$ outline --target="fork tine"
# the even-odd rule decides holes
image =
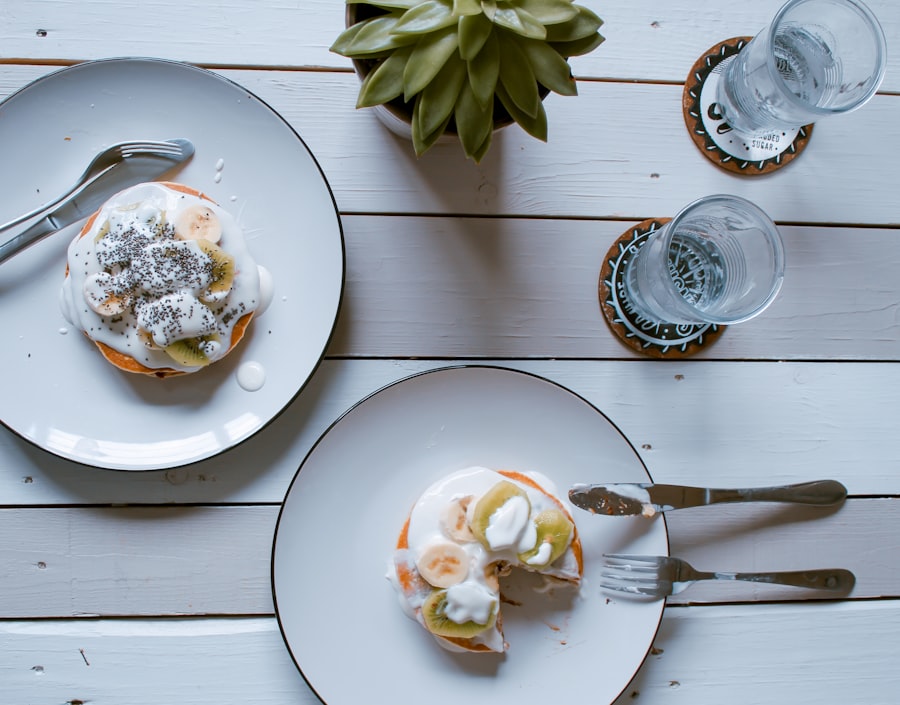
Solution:
[[[650,582],[644,585],[632,584],[623,584],[606,582],[601,580],[600,584],[601,588],[612,591],[654,597],[661,597],[667,594],[665,590],[661,589],[660,585],[654,582]]]
[[[647,565],[617,564],[607,563],[604,567],[618,575],[633,574],[646,576],[649,575],[656,575],[658,571],[657,566]]]
[[[658,582],[658,577],[655,572],[624,573],[618,572],[603,572],[600,579],[615,580],[625,582],[635,582],[654,583]]]
[[[180,146],[172,145],[134,145],[119,150],[123,156],[127,156],[138,153],[151,154],[172,154],[181,152]]]
[[[136,151],[162,151],[169,152],[182,150],[179,144],[166,141],[130,141],[118,145],[119,152]]]
[[[603,554],[604,558],[611,559],[617,561],[622,561],[634,563],[639,563],[647,565],[655,565],[659,562],[659,558],[655,556],[651,556],[628,554]]]

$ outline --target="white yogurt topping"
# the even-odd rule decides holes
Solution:
[[[472,581],[466,581],[447,588],[445,614],[451,621],[461,624],[472,621],[478,624],[486,624],[490,618],[499,601],[497,596],[486,588]]]
[[[182,339],[195,339],[212,363],[227,353],[235,324],[246,314],[258,310],[261,304],[260,269],[252,258],[239,225],[231,215],[212,202],[153,182],[130,187],[111,198],[100,210],[89,232],[71,242],[68,252],[68,273],[59,296],[65,319],[94,339],[132,357],[147,368],[172,368],[185,371],[197,370],[172,359],[163,348]],[[200,205],[221,224],[221,236],[217,232],[209,240],[234,260],[234,274],[230,289],[216,284],[223,279],[208,243],[190,239],[175,225]],[[271,274],[265,273],[267,297],[271,298]]]
[[[518,545],[527,525],[530,524],[530,508],[528,500],[521,496],[515,496],[506,501],[491,514],[485,533],[489,546],[495,551],[511,548]],[[526,550],[534,546],[533,540]]]
[[[530,565],[535,565],[537,566],[545,564],[549,560],[552,553],[552,543],[545,541],[540,546],[536,555],[525,561]]]

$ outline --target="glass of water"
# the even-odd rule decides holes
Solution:
[[[727,325],[747,320],[761,313],[774,299],[781,287],[784,271],[783,245],[777,227],[760,208],[743,198],[729,195],[710,195],[687,205],[673,219],[651,234],[627,264],[624,274],[624,293],[626,302],[639,316],[653,323],[694,324],[709,323]]]
[[[861,106],[875,94],[883,78],[886,62],[886,43],[882,28],[870,10],[859,0],[791,0],[779,10],[772,22],[747,44],[727,67],[719,84],[716,98],[726,122],[737,131],[748,133],[792,129],[815,122],[825,116],[849,111]]]

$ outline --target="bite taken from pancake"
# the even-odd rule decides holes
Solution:
[[[62,311],[67,320],[93,341],[105,359],[123,371],[166,378],[196,372],[223,358],[241,341],[253,316],[261,312],[272,294],[269,273],[254,261],[236,219],[207,196],[190,187],[170,182],[148,182],[123,190],[108,200],[87,222],[68,248],[67,269],[60,296]]]
[[[445,648],[454,651],[503,653],[506,649],[502,626],[500,577],[517,568],[541,575],[548,581],[578,589],[583,574],[582,551],[577,529],[567,505],[558,498],[550,480],[538,474],[470,467],[446,476],[429,487],[415,503],[399,535],[387,576],[397,591],[404,612],[428,631]]]

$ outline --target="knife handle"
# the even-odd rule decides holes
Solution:
[[[758,488],[736,489],[710,489],[709,503],[754,501],[773,502],[785,502],[821,506],[830,506],[843,502],[847,495],[847,490],[841,483],[833,480],[823,480],[782,486]]]
[[[20,251],[58,230],[54,222],[47,216],[38,221],[19,234],[0,245],[0,265],[4,262]]]

